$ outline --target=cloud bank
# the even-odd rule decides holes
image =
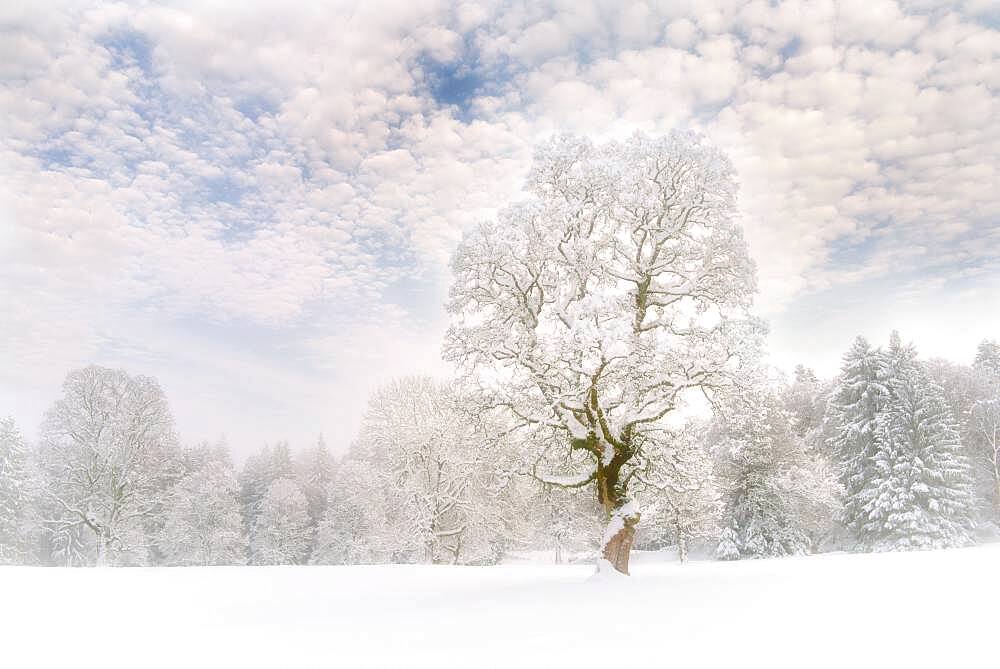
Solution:
[[[339,449],[348,445],[370,389],[394,374],[443,370],[438,359],[449,254],[464,228],[518,197],[535,142],[559,130],[611,137],[685,127],[702,131],[730,154],[740,174],[742,216],[761,279],[759,309],[773,324],[772,348],[779,363],[806,362],[829,374],[855,333],[881,338],[898,326],[927,353],[970,358],[977,339],[1000,334],[1000,14],[990,2],[809,2],[659,2],[368,3],[301,6],[297,3],[23,4],[0,8],[0,279],[0,411],[12,411],[30,434],[68,368],[94,362],[156,375],[165,384],[185,438],[211,438],[224,431],[239,452],[285,436],[300,443],[321,431]]]

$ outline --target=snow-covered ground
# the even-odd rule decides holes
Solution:
[[[593,566],[520,564],[491,567],[400,566],[90,569],[0,568],[0,666],[11,667],[411,667],[817,667],[997,666],[997,608],[1000,603],[1000,544],[978,548],[922,553],[820,556],[730,563],[696,562],[681,565],[650,555],[636,555],[633,577],[592,580]]]

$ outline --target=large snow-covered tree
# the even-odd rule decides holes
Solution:
[[[232,565],[245,564],[247,550],[238,498],[238,488],[235,475],[231,468],[216,460],[208,460],[201,468],[186,475],[175,484],[167,496],[164,506],[164,524],[158,535],[158,545],[165,564],[182,566],[205,565]]]
[[[91,366],[70,372],[63,383],[62,397],[47,411],[40,435],[38,457],[51,515],[44,519],[56,550],[66,563],[145,564],[151,542],[149,531],[169,483],[177,455],[173,421],[165,396],[155,379],[97,366]]]
[[[629,554],[640,513],[628,490],[635,470],[644,466],[643,436],[680,406],[689,391],[709,392],[726,382],[731,368],[752,350],[763,328],[748,314],[755,288],[754,272],[736,215],[736,180],[730,161],[696,134],[675,131],[662,139],[637,134],[625,141],[596,145],[580,137],[560,136],[539,147],[527,184],[528,198],[503,210],[496,219],[468,229],[451,262],[455,278],[448,305],[452,320],[445,343],[446,358],[458,363],[473,384],[478,384],[484,405],[525,426],[552,430],[584,461],[577,477],[561,478],[559,483],[594,487],[607,521],[601,563],[627,574]]]
[[[832,426],[831,443],[844,489],[844,507],[842,512],[844,524],[854,537],[858,538],[866,521],[866,503],[870,498],[869,485],[876,475],[874,459],[880,447],[882,426],[890,397],[888,382],[889,376],[884,356],[880,350],[872,348],[867,340],[859,336],[854,341],[851,348],[844,356],[841,374],[828,407],[829,419]]]
[[[276,565],[299,564],[306,562],[311,541],[307,500],[294,480],[287,478],[280,478],[271,483],[260,502],[250,541],[252,563],[258,565]]]
[[[921,369],[914,365],[898,370],[891,382],[892,398],[889,405],[880,447],[874,458],[876,474],[869,487],[871,498],[865,500],[865,522],[860,529],[866,545],[875,550],[924,549],[963,545],[970,542],[972,526],[971,515],[974,507],[969,464],[962,450],[957,426],[940,389],[929,381]]]
[[[0,418],[0,564],[17,564],[26,562],[29,554],[29,543],[33,533],[29,525],[32,508],[31,472],[28,459],[28,451],[24,440],[13,419],[9,418]]]

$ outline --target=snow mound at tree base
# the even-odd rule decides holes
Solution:
[[[596,559],[596,568],[589,580],[615,580],[621,578],[627,578],[627,576],[616,570],[612,564],[607,560],[603,558]]]
[[[992,666],[995,660],[995,603],[1000,600],[1000,581],[995,576],[1000,546],[893,554],[842,554],[736,562],[655,562],[651,553],[632,563],[632,576],[592,581],[594,565],[507,565],[496,567],[401,566],[90,569],[0,568],[2,651],[3,666],[108,667],[109,658],[125,666],[160,667],[523,667],[664,666],[731,667]]]

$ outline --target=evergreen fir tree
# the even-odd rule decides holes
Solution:
[[[846,527],[855,537],[859,536],[866,521],[864,503],[872,496],[867,487],[875,477],[874,460],[880,446],[881,423],[889,397],[889,390],[886,384],[887,370],[885,358],[880,350],[873,349],[864,337],[857,337],[844,359],[840,380],[830,404],[831,418],[834,424],[834,433],[831,446],[839,465],[841,481],[844,487],[844,499],[843,520]]]
[[[718,544],[715,553],[717,559],[727,561],[739,560],[741,556],[738,544],[739,539],[736,530],[731,527],[727,527],[722,533]]]
[[[838,428],[834,442],[840,461],[845,489],[844,521],[864,550],[896,550],[943,547],[968,543],[972,527],[971,514],[974,504],[969,464],[962,450],[957,425],[941,388],[929,380],[912,346],[904,345],[898,333],[893,332],[887,351],[873,350],[860,337],[846,356],[840,384],[831,405]]]
[[[876,476],[870,489],[871,498],[865,502],[866,520],[860,531],[865,544],[873,550],[896,550],[938,548],[968,544],[970,539],[973,498],[969,464],[962,450],[957,427],[941,389],[931,383],[916,365],[901,367],[892,382],[892,399],[885,419],[884,436],[874,460]]]

